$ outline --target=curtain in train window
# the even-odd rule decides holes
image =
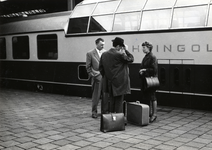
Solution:
[[[89,29],[89,32],[108,32],[112,30],[113,16],[114,15],[106,15],[104,16],[97,16],[91,17]]]
[[[57,35],[55,34],[51,34],[47,35],[38,35],[37,38],[38,55],[38,59],[57,59],[58,57],[58,44]]]
[[[133,12],[135,13],[131,13],[117,14],[115,15],[115,19],[113,29],[113,31],[137,31],[139,29],[140,21],[140,12]]]
[[[187,7],[179,8],[175,8],[174,11],[173,19],[172,24],[172,28],[189,27],[194,27],[205,26],[206,16],[207,9],[207,5],[203,6]]]
[[[165,9],[163,10],[159,10],[145,11],[143,12],[141,24],[141,30],[146,30],[163,29],[168,29],[170,25],[171,9]]]
[[[5,38],[0,38],[0,59],[6,59],[6,42]]]
[[[13,56],[14,59],[29,59],[29,37],[27,36],[15,36],[17,37],[13,37],[12,40]]]
[[[67,34],[81,33],[85,33],[87,32],[88,22],[89,17],[84,17],[80,18],[72,18],[69,20],[69,24]]]

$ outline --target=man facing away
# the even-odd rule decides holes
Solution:
[[[132,54],[127,50],[127,46],[124,45],[124,41],[122,38],[116,37],[113,41],[112,39],[113,45],[113,46],[114,47],[102,54],[102,56],[100,60],[100,64],[99,69],[104,79],[105,77],[107,81],[107,89],[105,90],[108,90],[111,98],[110,99],[110,110],[111,112],[122,113],[123,111],[123,102],[124,96],[125,94],[129,94],[131,93],[130,88],[130,84],[129,71],[128,64],[133,62],[134,58]]]
[[[87,52],[86,57],[86,66],[87,72],[91,78],[92,92],[92,118],[96,118],[98,117],[97,112],[97,108],[101,94],[102,84],[101,86],[102,81],[102,77],[99,71],[99,66],[100,58],[103,52],[105,52],[104,47],[105,42],[104,41],[102,38],[97,38],[95,42],[96,44],[96,48]]]

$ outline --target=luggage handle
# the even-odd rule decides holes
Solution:
[[[112,112],[111,115],[112,121],[116,121],[116,116],[112,115],[114,114]]]
[[[136,101],[137,104],[140,104],[140,101]]]

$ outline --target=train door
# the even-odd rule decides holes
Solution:
[[[193,95],[194,89],[194,70],[193,66],[194,62],[193,60],[158,60],[159,68],[158,68],[160,84],[160,90],[159,88],[161,105],[175,106],[184,107],[189,107],[191,103],[192,99],[191,100],[191,95]]]
[[[192,93],[192,81],[194,73],[193,74],[193,69],[192,69],[194,61],[192,60],[170,60],[169,69],[169,76],[170,74],[169,83],[170,83],[169,87],[169,91],[175,93],[175,92],[181,94],[188,93]]]

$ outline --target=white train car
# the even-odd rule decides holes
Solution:
[[[112,44],[111,40],[118,36],[124,39],[135,59],[134,63],[129,66],[130,70],[131,86],[132,94],[126,96],[126,100],[131,101],[139,100],[140,96],[140,80],[138,74],[139,67],[144,55],[140,44],[145,41],[150,41],[153,45],[153,53],[157,56],[159,67],[159,79],[161,84],[160,88],[157,92],[158,104],[161,105],[199,109],[212,110],[212,0],[194,0],[190,1],[180,0],[108,0],[85,0],[76,6],[72,12],[64,12],[55,14],[43,15],[20,19],[13,22],[4,23],[0,25],[0,50],[1,86],[31,89],[49,92],[83,96],[91,96],[91,90],[90,81],[85,68],[86,52],[94,48],[96,39],[100,37],[105,40],[105,49],[111,48]]]

